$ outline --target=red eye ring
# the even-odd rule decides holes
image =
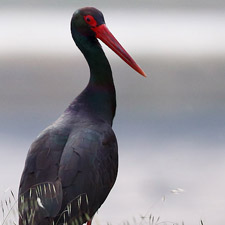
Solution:
[[[88,15],[84,16],[84,18],[85,22],[91,26],[92,27],[96,27],[97,25],[97,23],[93,16],[89,15]]]

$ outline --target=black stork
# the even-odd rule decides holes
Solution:
[[[106,27],[103,15],[100,11],[92,7],[86,7],[78,10],[73,14],[71,22],[71,30],[72,36],[76,44],[83,54],[87,61],[90,68],[90,79],[88,85],[82,92],[69,106],[59,118],[42,132],[33,143],[30,148],[27,157],[19,188],[19,225],[54,225],[59,224],[80,225],[86,222],[90,225],[93,217],[96,212],[105,200],[114,184],[116,179],[118,167],[118,154],[117,141],[114,133],[112,129],[112,124],[116,108],[116,103],[115,90],[110,65],[97,38],[101,40],[107,45],[128,64],[141,75],[146,76],[142,70],[123,48]]]

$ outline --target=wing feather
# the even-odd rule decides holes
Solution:
[[[103,124],[100,127],[98,123],[98,129],[95,129],[95,126],[89,125],[83,129],[75,129],[71,134],[64,149],[60,162],[59,177],[62,183],[64,195],[63,198],[63,204],[64,208],[73,198],[72,206],[74,213],[71,215],[76,216],[80,214],[88,214],[91,218],[93,215],[105,200],[111,189],[116,179],[118,166],[118,153],[116,137],[110,126]],[[81,194],[83,201],[80,208],[78,208],[78,198]]]

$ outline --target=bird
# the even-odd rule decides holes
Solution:
[[[110,48],[131,67],[140,74],[146,77],[145,73],[119,43],[106,26],[102,12],[93,7],[85,7],[75,11],[71,20],[71,32],[73,40],[84,56],[90,69],[90,78],[86,87],[72,102],[55,122],[40,133],[31,145],[26,158],[25,165],[20,181],[18,198],[19,220],[19,225],[54,225],[58,224],[79,225],[86,223],[90,225],[95,214],[107,197],[116,180],[118,169],[118,146],[116,137],[112,127],[116,109],[116,94],[110,65],[100,44],[99,39]]]

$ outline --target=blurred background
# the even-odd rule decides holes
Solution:
[[[147,78],[141,77],[106,47],[102,44],[112,67],[117,93],[117,111],[113,127],[118,139],[120,161],[118,179],[112,191],[94,219],[94,224],[121,224],[125,221],[139,221],[144,217],[154,216],[159,217],[161,222],[166,221],[188,225],[200,224],[200,219],[206,224],[224,225],[225,221],[225,175],[225,24],[225,1],[221,0],[142,0],[110,1],[70,0],[66,1],[58,0],[32,1],[28,0],[1,0],[0,5],[0,176],[0,199],[4,200],[11,189],[16,195],[27,152],[31,143],[42,130],[56,120],[68,105],[85,87],[89,78],[89,70],[86,62],[72,40],[70,32],[70,19],[76,9],[86,6],[94,6],[103,12],[107,26],[124,47],[134,58],[147,74]]]

